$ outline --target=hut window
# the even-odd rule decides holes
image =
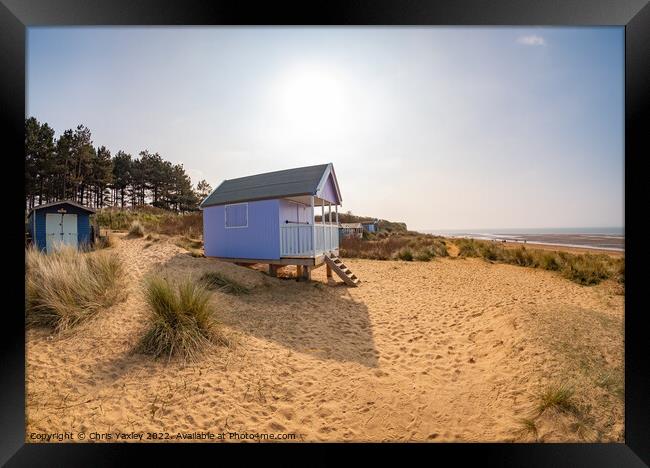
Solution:
[[[248,203],[241,203],[237,204],[225,205],[225,228],[240,228],[248,226]]]

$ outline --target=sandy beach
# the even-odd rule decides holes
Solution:
[[[327,281],[324,267],[314,271],[313,281],[306,283],[271,277],[253,269],[193,256],[171,242],[121,238],[112,249],[123,258],[129,273],[129,296],[126,302],[100,312],[95,319],[66,334],[54,337],[47,329],[27,329],[26,410],[28,443],[31,433],[73,432],[96,433],[190,433],[195,431],[294,434],[297,441],[515,441],[592,441],[623,442],[624,408],[622,392],[624,296],[613,280],[594,286],[581,286],[549,271],[486,262],[480,259],[443,258],[427,262],[408,262],[344,259],[363,283],[357,288],[349,288],[337,279]],[[235,296],[215,291],[210,302],[233,346],[212,349],[197,362],[189,364],[133,354],[133,348],[144,332],[147,312],[140,283],[152,271],[174,278],[197,277],[204,271],[219,271],[252,288],[250,295]],[[579,413],[546,412],[535,417],[539,392],[556,383],[571,384]],[[534,419],[535,431],[525,430],[525,421]]]

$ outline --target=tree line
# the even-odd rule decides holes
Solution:
[[[56,139],[54,128],[31,117],[25,120],[25,181],[26,207],[30,209],[37,205],[54,201],[71,200],[95,208],[110,206],[135,208],[141,206],[148,205],[178,212],[198,210],[198,204],[212,191],[210,186],[204,179],[194,188],[182,164],[174,164],[162,158],[159,154],[143,150],[136,157],[121,150],[114,155],[104,146],[94,147],[91,137],[91,131],[83,125],[65,131]]]

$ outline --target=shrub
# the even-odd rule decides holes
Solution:
[[[415,260],[422,261],[430,261],[434,256],[430,250],[426,248],[416,251],[415,255],[414,256]]]
[[[477,245],[479,255],[487,260],[491,261],[495,261],[499,259],[502,255],[499,249],[492,243],[486,243],[482,243]]]
[[[620,259],[617,274],[618,272],[618,280],[620,284],[624,285],[625,283],[625,263],[624,259]]]
[[[459,238],[454,241],[458,247],[459,251],[458,255],[461,257],[479,257],[480,253],[477,242],[473,239],[469,239]]]
[[[610,277],[610,272],[601,257],[589,254],[574,256],[564,263],[562,270],[562,274],[569,279],[583,285],[592,285],[600,283],[601,281]]]
[[[250,289],[243,285],[229,278],[218,272],[207,272],[201,276],[200,280],[205,284],[208,289],[217,290],[236,295],[246,294],[250,293]]]
[[[557,271],[561,269],[562,263],[560,259],[556,254],[552,253],[542,253],[539,255],[538,266],[543,269],[553,271]]]
[[[65,247],[49,255],[32,248],[26,252],[26,316],[28,323],[53,327],[58,333],[66,330],[94,316],[98,310],[108,307],[126,298],[124,283],[124,267],[119,257],[112,253],[104,252],[93,252],[85,253],[69,247]]]
[[[412,252],[422,252],[422,259],[429,256],[429,260],[436,256],[448,256],[447,248],[442,239],[435,236],[408,232],[396,233],[381,232],[369,240],[349,238],[344,238],[341,243],[340,248],[340,254],[344,257],[377,259],[378,260],[385,260],[399,258],[400,251],[405,248],[409,249],[414,258],[416,255]],[[423,252],[428,250],[428,254]]]
[[[138,221],[136,220],[131,223],[128,233],[130,236],[139,237],[143,237],[145,233],[143,225]]]
[[[220,333],[209,308],[209,293],[203,284],[187,280],[182,281],[175,287],[165,279],[154,275],[146,281],[146,301],[150,309],[149,327],[136,348],[137,352],[153,355],[154,357],[179,355],[186,360],[196,360],[202,351],[215,344],[228,344]]]
[[[127,209],[105,208],[95,214],[98,224],[102,227],[114,230],[128,230],[130,226],[134,221],[138,221],[146,231],[173,236],[174,235],[201,236],[203,225],[201,212],[193,212],[181,214],[155,207],[144,206],[133,209]]]
[[[527,267],[534,267],[552,271],[558,271],[567,278],[582,285],[592,285],[597,284],[606,279],[616,276],[619,282],[624,283],[624,259],[615,259],[606,255],[584,254],[572,254],[565,252],[550,252],[542,250],[529,250],[524,246],[513,248],[507,248],[491,242],[471,239],[458,238],[453,241],[459,249],[459,257],[481,257],[487,260]]]
[[[408,261],[412,261],[414,257],[412,252],[410,248],[406,247],[401,249],[397,252],[397,258],[401,260]]]
[[[507,251],[506,262],[521,266],[535,266],[535,259],[534,255],[529,252],[525,247],[518,248]]]

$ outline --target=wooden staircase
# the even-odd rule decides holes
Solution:
[[[355,287],[361,282],[352,272],[342,261],[339,257],[331,254],[326,254],[324,258],[326,265],[338,275],[347,285]]]

